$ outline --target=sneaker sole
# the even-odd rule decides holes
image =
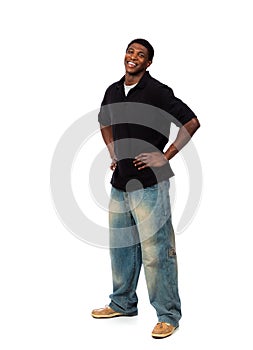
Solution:
[[[98,319],[105,319],[109,318],[122,317],[129,317],[138,316],[134,314],[132,315],[130,315],[118,313],[112,313],[114,314],[106,315],[97,315],[91,314],[92,317]]]
[[[151,334],[153,338],[158,339],[160,339],[168,337],[175,333],[175,332],[178,328],[177,326],[173,331],[167,334],[153,334],[153,333]]]
[[[159,335],[155,334],[152,334],[152,337],[156,339],[160,339],[165,338],[170,336],[175,332],[171,332],[173,333]]]

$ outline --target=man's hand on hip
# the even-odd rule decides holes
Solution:
[[[135,167],[136,166],[139,169],[137,170],[141,170],[148,167],[160,167],[166,164],[168,161],[164,154],[160,152],[152,152],[148,153],[142,153],[135,157],[135,159],[133,162]]]

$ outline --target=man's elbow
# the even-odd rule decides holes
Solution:
[[[192,121],[193,126],[195,129],[195,131],[201,126],[198,119],[197,118],[193,118]]]
[[[190,122],[190,134],[193,135],[200,127],[201,126],[198,119],[196,118],[192,118]]]

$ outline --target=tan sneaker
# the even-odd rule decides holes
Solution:
[[[113,309],[108,306],[103,307],[105,308],[96,309],[92,311],[91,315],[95,318],[111,318],[120,316],[124,316],[124,314],[114,311]]]
[[[155,338],[164,338],[169,336],[172,335],[177,327],[175,327],[167,323],[163,322],[158,322],[160,323],[157,323],[152,332],[152,337]]]

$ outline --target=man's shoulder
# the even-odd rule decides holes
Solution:
[[[152,77],[153,84],[155,84],[155,85],[160,87],[163,88],[169,88],[170,90],[170,87],[166,84],[157,79]]]
[[[119,81],[115,82],[108,86],[105,92],[104,97],[102,103],[102,105],[110,104],[114,103],[121,102],[122,98],[121,90],[120,87],[122,83],[122,77]]]
[[[167,93],[173,93],[173,92],[172,88],[168,86],[168,85],[153,77],[149,74],[148,77],[148,86],[153,89],[159,89],[161,93],[163,91]]]
[[[122,83],[123,79],[122,77],[121,79],[117,81],[112,83],[113,84],[110,84],[106,90],[109,91],[119,87]]]

